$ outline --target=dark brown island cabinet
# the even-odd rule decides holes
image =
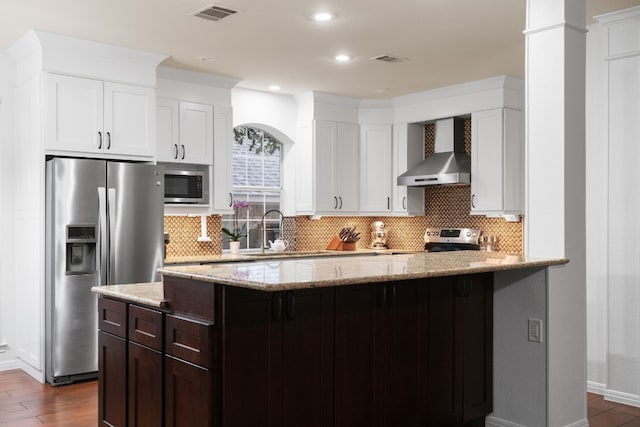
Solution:
[[[166,309],[150,308],[107,297],[100,297],[99,425],[118,426],[311,427],[427,427],[484,425],[484,417],[492,411],[492,316],[493,274],[482,274],[272,292],[253,290],[164,276]]]

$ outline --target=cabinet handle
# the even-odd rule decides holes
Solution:
[[[184,160],[185,158],[185,152],[186,154],[185,146],[182,144],[181,143],[182,153],[181,160]]]
[[[390,197],[387,197],[387,210],[391,209],[390,208]]]
[[[232,207],[233,203],[233,195],[232,193],[228,193],[229,195],[229,207]]]
[[[111,145],[111,136],[110,132],[105,133],[107,134],[107,147],[105,148],[110,149]]]
[[[102,132],[100,131],[98,131],[99,138],[98,149],[102,149]]]
[[[338,199],[335,195],[334,197],[334,209],[337,209],[338,207]]]
[[[295,296],[293,292],[294,291],[285,291],[285,309],[287,317],[289,320],[293,320],[295,317],[295,313],[296,305]]]
[[[388,301],[387,300],[387,305],[391,307],[392,306],[395,304],[396,296],[396,286],[397,285],[393,284],[388,286],[390,286],[390,297]]]
[[[282,317],[283,307],[283,303],[282,294],[279,292],[273,294],[271,304],[272,302],[272,311],[273,319],[277,321],[279,321]]]
[[[178,145],[176,144],[174,144],[175,151],[174,158],[176,160],[178,159],[179,151]]]
[[[342,198],[343,197],[339,196],[338,197],[340,203],[339,204],[339,209],[341,210],[343,205]]]
[[[407,203],[407,198],[405,195],[402,200],[402,208],[405,209],[407,208],[406,201]]]
[[[475,205],[475,194],[472,194],[471,200],[471,204],[472,208],[473,208],[477,207]]]

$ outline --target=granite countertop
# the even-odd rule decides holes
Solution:
[[[118,285],[96,286],[91,288],[92,292],[102,295],[126,300],[130,302],[137,303],[149,306],[161,308],[166,306],[162,282],[150,282],[146,283],[124,284]]]
[[[469,251],[421,253],[370,256],[274,259],[247,263],[227,263],[187,266],[168,266],[159,270],[165,276],[177,277],[265,291],[276,291],[320,287],[326,287],[423,278],[540,267],[566,264],[568,259],[535,258],[491,252]]]
[[[354,256],[363,255],[397,254],[402,253],[415,253],[418,251],[414,251],[395,249],[359,249],[355,251],[320,250],[314,251],[289,251],[277,252],[270,250],[265,250],[264,254],[257,251],[253,252],[243,252],[234,256],[229,253],[195,256],[167,257],[164,261],[165,266],[182,264],[219,263],[238,262],[262,260],[268,259],[295,258],[324,257]]]

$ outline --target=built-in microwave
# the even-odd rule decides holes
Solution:
[[[209,205],[209,166],[205,165],[169,164],[164,164],[165,169],[164,176],[164,202],[175,204],[198,204]]]

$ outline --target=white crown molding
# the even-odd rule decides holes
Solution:
[[[594,20],[603,25],[609,26],[608,25],[621,23],[626,21],[633,20],[640,18],[640,6],[637,6],[630,8],[605,14],[594,16]]]
[[[217,88],[228,89],[235,88],[240,81],[239,79],[215,75],[213,74],[176,68],[164,66],[157,66],[157,77],[159,78],[212,86]]]

